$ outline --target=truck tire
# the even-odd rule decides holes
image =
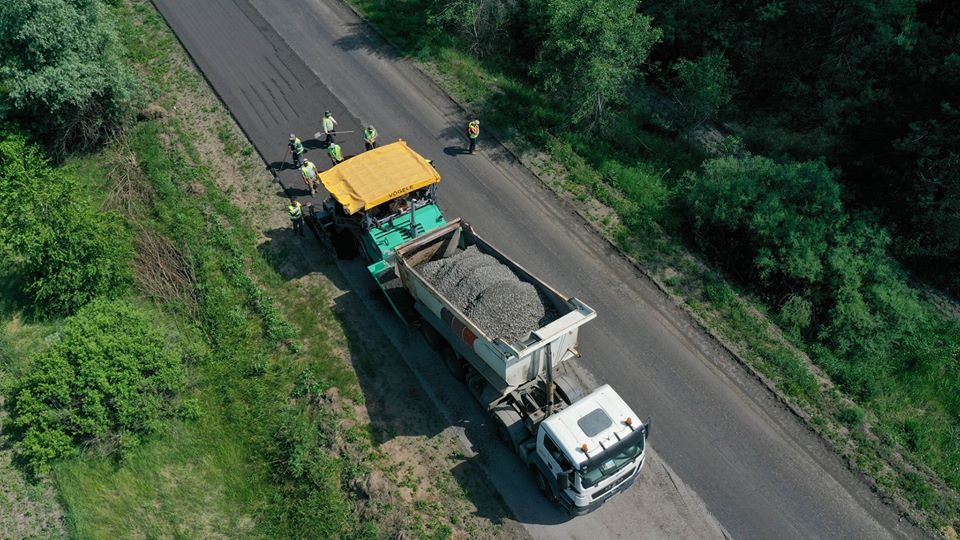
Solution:
[[[428,323],[424,321],[421,325],[421,331],[426,342],[433,350],[438,351],[442,350],[444,348],[449,346],[445,338],[432,326]]]
[[[558,499],[554,494],[549,482],[550,482],[540,470],[535,466],[530,466],[530,470],[534,476],[538,489],[550,502],[554,502]]]
[[[571,404],[581,399],[585,394],[582,388],[573,376],[566,374],[556,378],[555,383],[563,399],[569,404]]]
[[[508,448],[515,452],[519,452],[520,445],[528,435],[519,414],[509,405],[500,405],[493,409],[490,414],[498,437]]]
[[[354,258],[357,254],[357,247],[353,239],[353,235],[346,231],[341,231],[332,233],[331,242],[338,259],[345,260]]]
[[[452,348],[448,345],[445,345],[439,352],[441,358],[446,367],[453,377],[459,381],[465,380],[466,371],[462,360]]]

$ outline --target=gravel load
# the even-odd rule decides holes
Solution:
[[[534,331],[556,318],[556,311],[539,293],[532,284],[521,281],[513,271],[493,257],[482,253],[473,245],[464,250],[460,250],[450,257],[427,262],[418,267],[419,272],[453,304],[489,335],[515,343],[523,341]]]

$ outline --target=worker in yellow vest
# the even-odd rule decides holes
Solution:
[[[368,125],[364,130],[363,134],[363,138],[366,150],[371,150],[376,148],[376,144],[377,132],[373,125]]]
[[[467,130],[467,134],[469,141],[469,150],[468,150],[470,154],[474,153],[475,148],[477,139],[480,133],[480,124],[479,120],[475,119],[468,123]]]
[[[290,197],[288,208],[289,217],[293,227],[294,235],[299,234],[300,236],[304,236],[303,227],[304,223],[301,203],[297,201],[295,197]]]
[[[324,116],[322,120],[322,126],[323,132],[326,136],[326,141],[328,144],[332,144],[335,137],[337,122],[334,118],[329,110],[324,112]]]
[[[289,141],[288,145],[293,158],[294,165],[299,167],[302,156],[304,152],[304,148],[301,140],[292,132],[289,137]]]
[[[310,161],[304,158],[300,168],[305,184],[312,194],[316,194],[317,190],[317,186],[319,183],[317,167]]]
[[[336,142],[331,142],[327,149],[330,158],[334,166],[344,161],[341,148]]]

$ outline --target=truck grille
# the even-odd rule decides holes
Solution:
[[[636,471],[636,466],[630,470],[630,472],[622,476],[619,481],[610,484],[592,495],[592,499],[595,500],[601,498],[612,490],[616,488],[633,475]]]

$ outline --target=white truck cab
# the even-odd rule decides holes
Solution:
[[[645,457],[645,442],[650,430],[649,419],[642,424],[629,406],[609,385],[603,385],[588,395],[543,420],[537,434],[535,464],[544,478],[539,481],[554,480],[548,486],[560,503],[572,514],[578,515],[590,512],[607,500],[632,485],[643,466]]]

